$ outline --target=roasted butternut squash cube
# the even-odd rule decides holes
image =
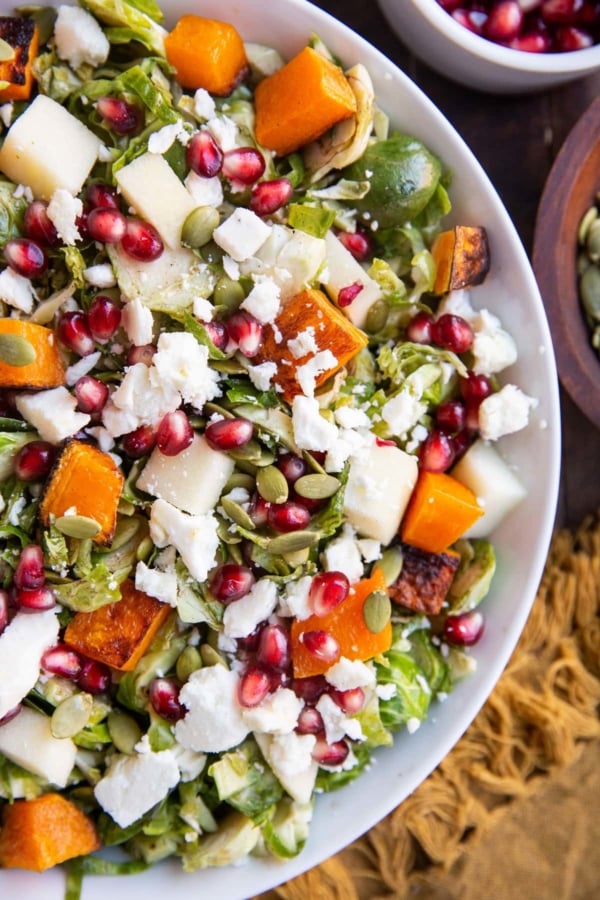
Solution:
[[[398,578],[388,589],[390,599],[397,604],[418,613],[423,613],[434,616],[440,612],[460,561],[460,554],[451,550],[441,553],[430,553],[404,543],[402,546],[403,560],[402,570]]]
[[[0,88],[0,102],[26,100],[30,98],[34,82],[32,66],[38,51],[39,41],[38,31],[33,18],[21,16],[14,17],[0,17],[0,38],[13,48],[14,54],[12,59],[0,61],[0,82],[7,82],[6,86]]]
[[[445,473],[436,473],[421,470],[400,528],[401,540],[432,553],[440,553],[451,545],[469,529],[485,513],[472,490],[452,476]]]
[[[96,521],[100,529],[93,539],[100,544],[110,543],[116,526],[117,510],[124,481],[123,475],[110,455],[83,441],[73,439],[66,444],[51,472],[40,505],[39,515],[43,525],[49,525],[51,516],[57,518],[73,513]]]
[[[35,353],[34,361],[25,365],[11,365],[0,360],[0,388],[19,388],[48,389],[65,385],[65,367],[53,331],[46,327],[22,320],[10,318],[0,318],[0,335],[13,335],[28,342]]]
[[[486,229],[478,226],[457,226],[439,234],[435,240],[431,250],[436,266],[436,275],[432,292],[438,294],[474,286],[483,282],[490,268],[490,255]]]
[[[172,611],[171,607],[135,588],[133,581],[127,580],[121,584],[121,599],[91,612],[79,612],[70,620],[65,632],[65,641],[83,655],[121,671],[133,670],[150,645],[158,631]]]
[[[242,80],[249,69],[243,40],[234,26],[228,23],[190,14],[182,17],[171,32],[166,37],[164,42],[167,59],[176,70],[176,78],[182,86],[192,89],[202,88],[215,95],[227,97]]]
[[[265,328],[266,337],[256,358],[257,362],[273,361],[277,362],[277,371],[272,382],[278,386],[286,402],[290,403],[296,395],[307,392],[304,387],[313,385],[317,388],[341,368],[369,342],[367,336],[347,319],[341,311],[319,290],[309,289],[295,295],[282,307],[275,320],[275,329]],[[301,353],[301,345],[288,344],[306,332],[313,338],[316,349]],[[320,371],[318,354],[327,350],[331,351],[336,362]],[[308,343],[314,342],[308,336]]]
[[[6,805],[0,830],[0,867],[22,869],[41,872],[70,859],[91,853],[100,848],[100,840],[93,822],[73,803],[58,793],[51,792],[29,800],[19,800]]]

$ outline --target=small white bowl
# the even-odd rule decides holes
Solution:
[[[458,23],[434,0],[378,0],[381,10],[400,40],[429,66],[449,78],[473,89],[501,94],[526,93],[551,88],[577,79],[600,70],[600,44],[582,50],[560,53],[532,53],[507,48],[477,35]]]

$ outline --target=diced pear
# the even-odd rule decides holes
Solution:
[[[243,274],[267,274],[280,288],[281,297],[284,301],[292,297],[312,283],[325,263],[326,253],[326,244],[324,240],[313,236],[299,230],[294,230],[285,226],[273,225],[269,236],[257,252],[256,256],[242,262],[240,267]]]
[[[45,779],[48,783],[62,787],[66,786],[70,773],[74,766],[77,748],[71,738],[55,738],[51,731],[51,721],[49,717],[25,706],[16,716],[0,727],[0,753],[21,767]]]
[[[196,434],[190,446],[174,457],[166,456],[155,448],[137,481],[137,487],[153,496],[164,500],[183,511],[195,515],[201,515],[208,512],[214,508],[226,483],[233,472],[234,461],[226,454],[212,449],[203,436]]]
[[[472,490],[485,512],[483,516],[464,534],[464,538],[479,538],[489,536],[501,522],[526,496],[526,489],[492,445],[480,439],[470,447],[450,473],[454,477]]]
[[[344,498],[344,515],[361,536],[374,539],[384,544],[389,544],[396,534],[418,477],[418,465],[415,458],[395,446],[374,444],[352,460]]]
[[[155,227],[169,248],[178,248],[181,244],[181,234],[184,221],[197,205],[192,197],[166,160],[159,154],[147,152],[118,171],[115,176],[119,188],[126,201],[133,207],[137,214]]]
[[[35,99],[17,119],[10,129],[0,150],[0,170],[14,182],[29,186],[36,197],[49,200],[55,190],[61,188],[75,195],[79,193],[97,158],[102,143],[94,134],[60,104],[45,95],[39,94]]]
[[[214,289],[213,278],[209,269],[192,251],[182,247],[175,249],[165,248],[163,252],[156,260],[145,262],[135,260],[124,252],[119,245],[114,244],[106,246],[117,280],[123,298],[129,301],[138,299],[150,308],[156,311],[181,310],[192,306],[194,299],[201,297],[208,298]]]
[[[362,289],[348,306],[344,307],[342,311],[357,327],[364,328],[368,311],[372,304],[381,297],[381,289],[375,280],[369,276],[361,265],[343,245],[332,232],[328,232],[325,238],[327,253],[327,280],[324,287],[332,300],[336,301],[340,290],[357,283],[362,284]]]
[[[54,609],[32,615],[25,612],[17,612],[0,636],[0,719],[17,706],[34,686],[39,676],[41,658],[45,650],[57,641],[59,630],[59,623]]]

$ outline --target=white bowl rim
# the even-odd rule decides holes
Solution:
[[[436,0],[394,0],[398,4],[410,4],[419,11],[429,24],[455,45],[482,60],[516,71],[551,74],[584,73],[594,68],[600,68],[600,43],[581,50],[558,53],[533,53],[512,49],[493,42],[472,32],[454,20],[450,14],[442,8]],[[385,0],[391,6],[395,5],[393,0]]]

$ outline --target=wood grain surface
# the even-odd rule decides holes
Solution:
[[[558,88],[534,94],[499,96],[468,89],[445,78],[417,60],[394,34],[375,3],[362,0],[316,0],[315,4],[359,33],[405,71],[433,101],[454,126],[478,158],[503,201],[519,233],[526,250],[531,257],[536,215],[543,189],[554,160],[570,130],[600,92],[600,72]],[[600,507],[600,433],[563,390],[561,398],[563,444],[561,490],[557,521],[560,525],[577,526],[584,516]]]

